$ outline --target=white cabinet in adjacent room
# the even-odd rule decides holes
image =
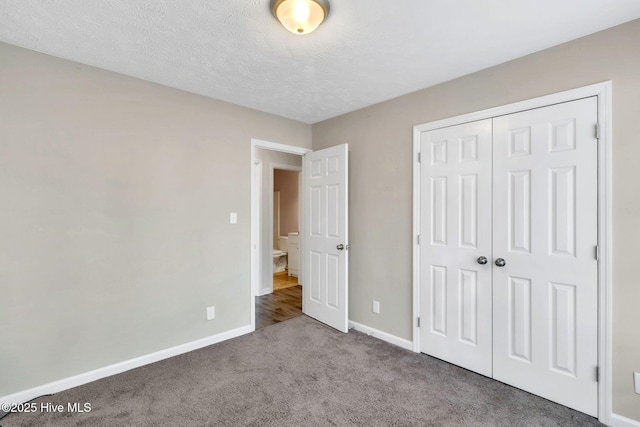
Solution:
[[[288,233],[288,252],[289,256],[288,261],[288,272],[289,276],[299,277],[298,268],[299,270],[299,233],[295,232],[296,233]]]

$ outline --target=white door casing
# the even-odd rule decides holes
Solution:
[[[584,99],[502,116],[478,122],[420,132],[418,145],[422,158],[420,173],[420,206],[419,229],[423,238],[420,247],[420,347],[422,351],[592,415],[598,415],[598,385],[596,374],[598,359],[598,264],[595,257],[598,238],[598,144],[595,133],[598,120],[597,97]],[[471,128],[483,123],[488,130],[489,144],[493,143],[493,156],[484,160],[488,168],[467,169],[460,160],[468,157],[460,147],[483,139]],[[462,346],[465,328],[472,324],[463,320],[476,318],[479,332],[483,322],[493,330],[493,344],[488,353],[480,351],[480,347]],[[489,249],[478,239],[478,245],[463,244],[469,235],[469,211],[476,213],[478,231],[494,229],[489,236]],[[488,265],[470,266],[470,248],[487,252]],[[493,293],[493,318],[481,315],[481,305]],[[489,290],[482,296],[484,275],[483,267],[488,269]],[[481,161],[482,145],[476,150],[466,150]],[[482,183],[493,180],[493,187],[483,193]],[[468,189],[477,189],[478,198],[470,197]],[[503,258],[505,266],[496,266],[497,258]],[[479,292],[465,294],[464,289],[475,289]],[[481,215],[488,210],[489,218]]]
[[[488,260],[491,255],[491,170],[492,140],[491,119],[425,132],[421,135],[420,150],[422,154],[421,183],[422,216],[421,255],[421,341],[422,351],[487,376],[492,374],[491,285],[491,264],[478,264],[477,259],[484,256]]]
[[[252,297],[260,294],[262,275],[262,263],[260,262],[262,238],[261,237],[263,216],[262,213],[263,168],[263,164],[261,160],[256,160],[254,163],[253,175],[252,210],[252,221],[255,225],[252,224],[252,287]]]
[[[598,120],[596,97],[575,101],[494,118],[494,174],[493,257],[505,259],[505,267],[494,267],[494,371],[494,378],[594,416],[597,416],[597,388],[596,371],[598,363],[597,345],[598,297],[597,281],[598,265],[596,258],[597,232],[597,141],[595,131]]]
[[[303,161],[304,217],[303,223],[304,239],[302,253],[303,269],[303,313],[343,332],[348,332],[348,218],[347,214],[348,204],[348,146],[344,144],[305,154]]]

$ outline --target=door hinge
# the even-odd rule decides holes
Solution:
[[[420,327],[420,317],[418,317],[417,320],[417,326]]]
[[[599,368],[597,365],[595,368],[595,376],[596,382],[599,382]]]
[[[599,246],[597,245],[596,244],[594,254],[596,261],[599,261]]]
[[[421,152],[418,152],[417,155],[417,162],[420,163],[421,163]]]
[[[421,240],[420,235],[417,235],[417,244],[419,245],[421,244]]]
[[[600,127],[599,123],[596,123],[595,128],[595,138],[599,140],[600,138]]]

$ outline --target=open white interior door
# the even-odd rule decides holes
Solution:
[[[348,166],[348,145],[344,144],[306,154],[303,161],[304,208],[303,269],[303,313],[343,332],[348,332]]]

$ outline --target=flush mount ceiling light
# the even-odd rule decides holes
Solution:
[[[329,13],[330,6],[328,0],[271,0],[270,4],[272,13],[281,23],[286,29],[295,34],[307,34],[313,31],[322,23]]]

